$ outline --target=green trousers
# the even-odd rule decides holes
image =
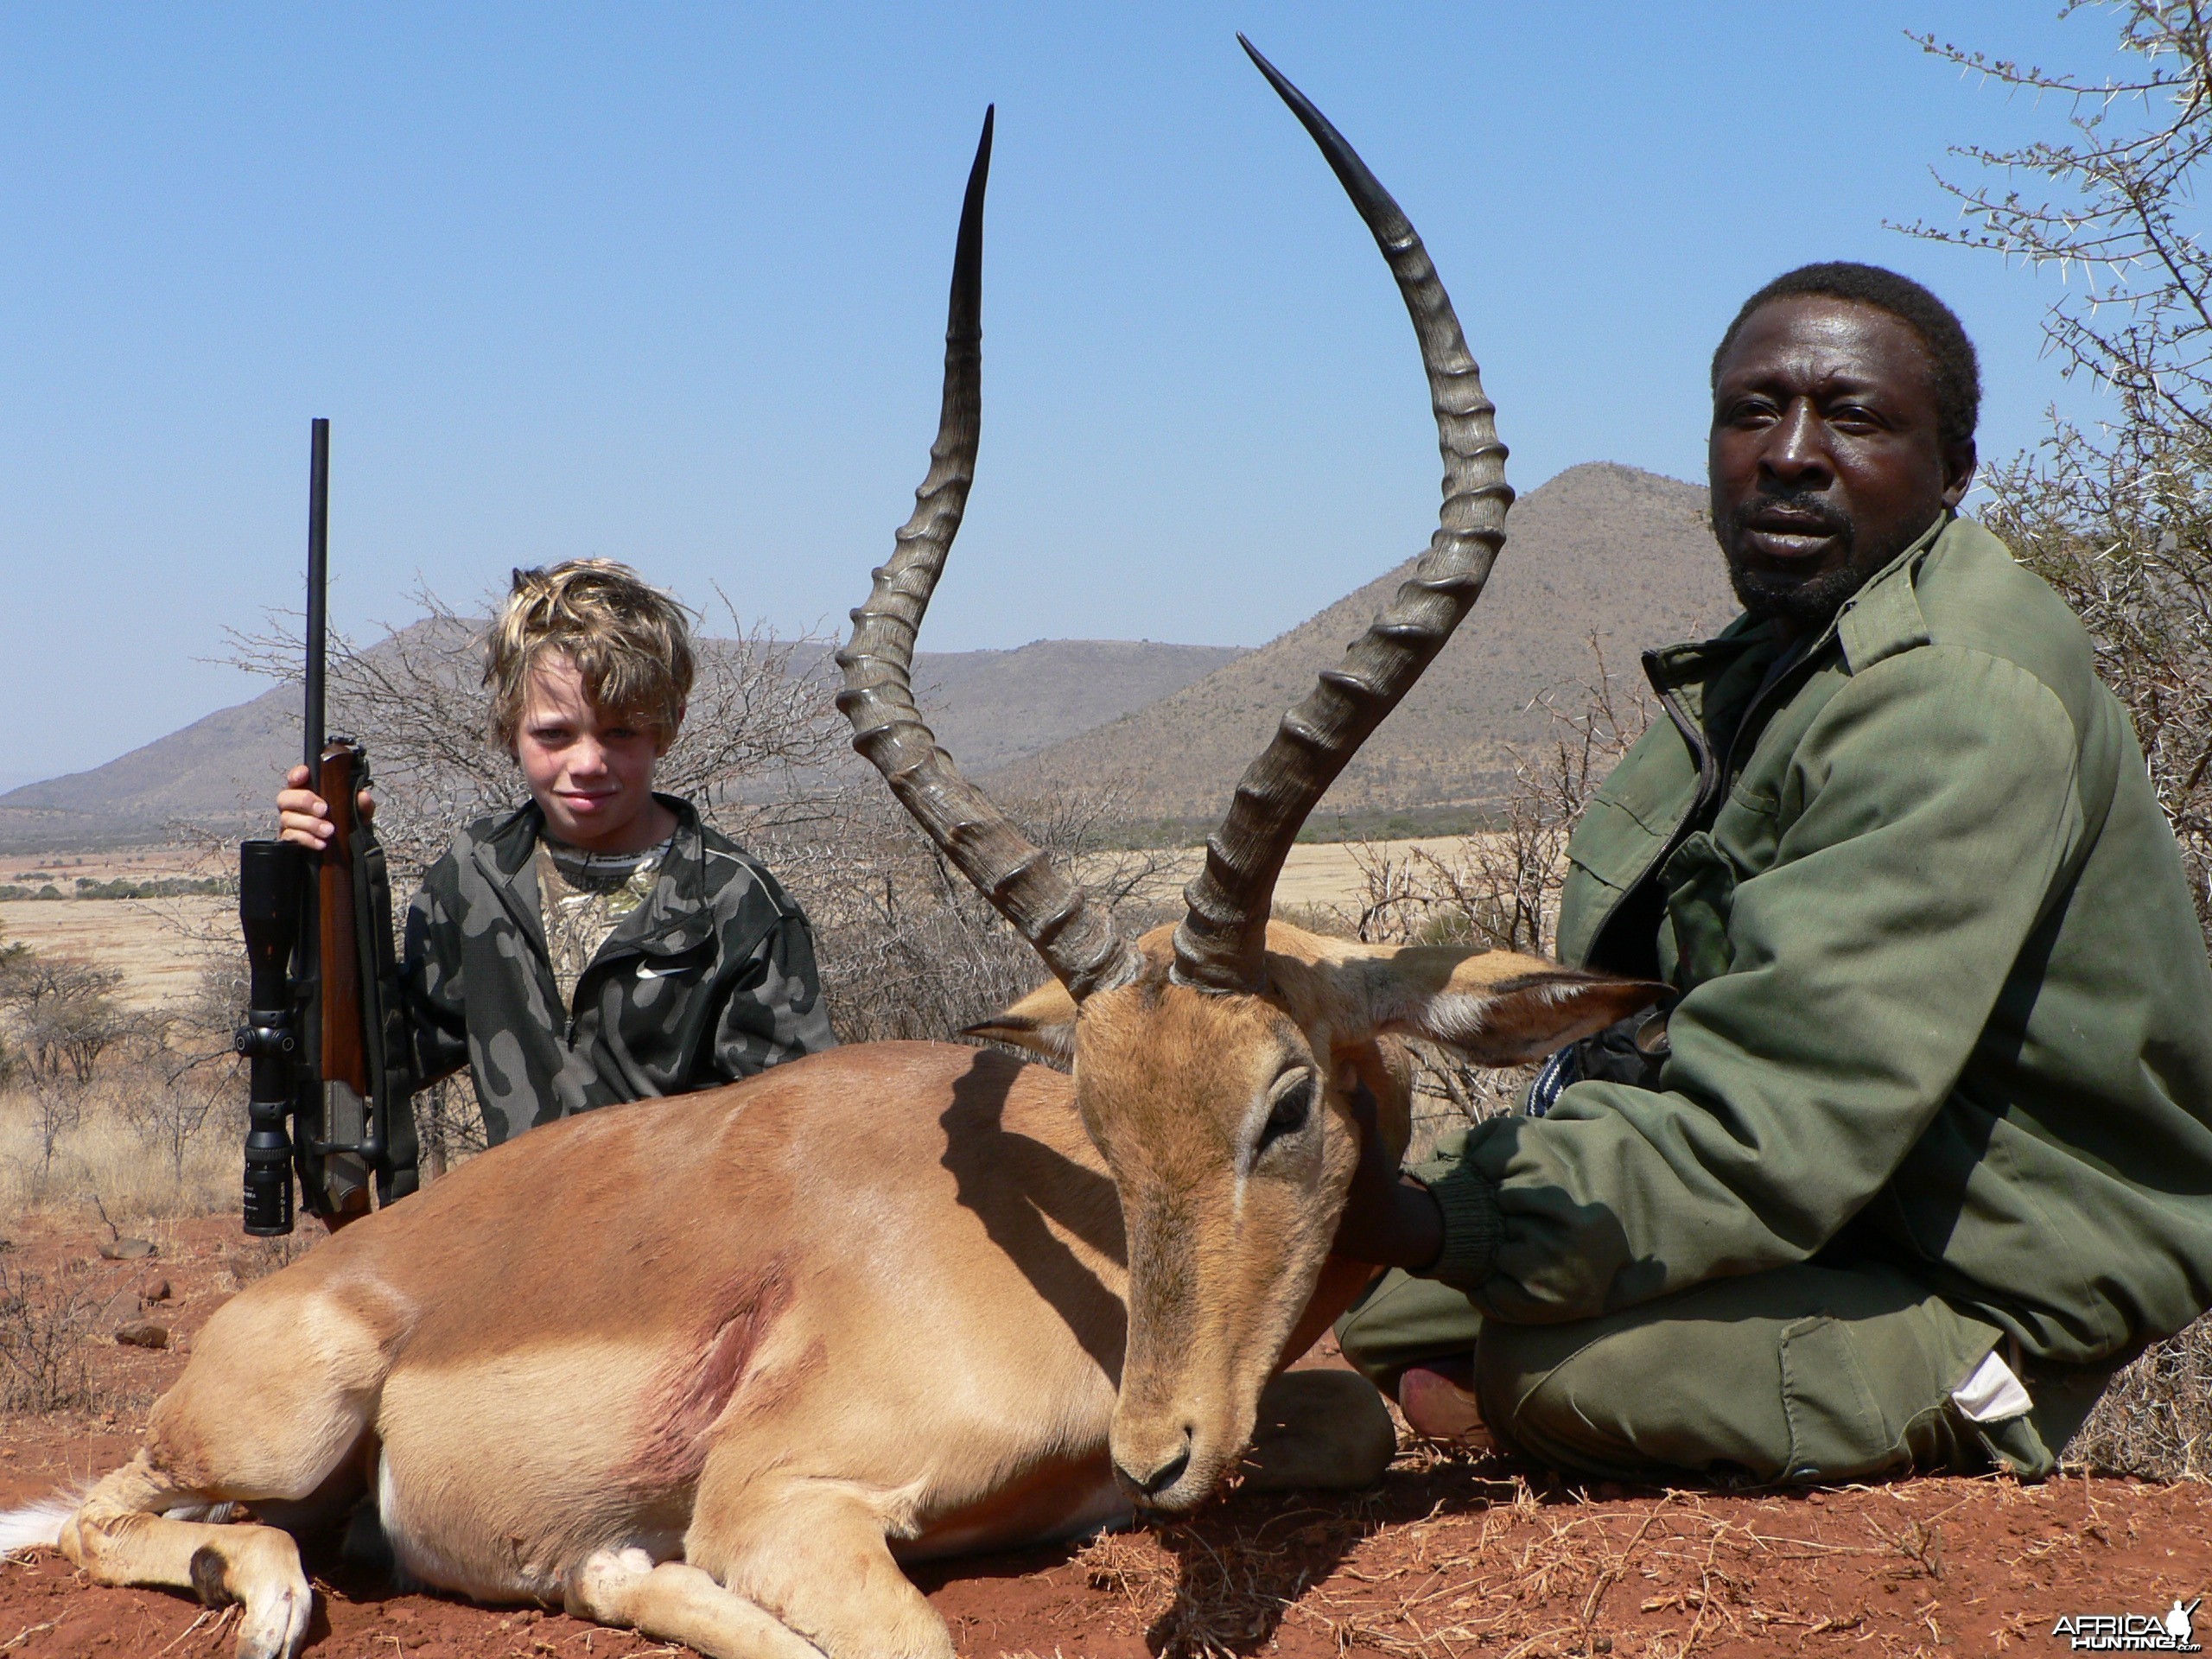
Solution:
[[[1409,1363],[1472,1356],[1475,1395],[1486,1427],[1504,1444],[1554,1467],[1615,1479],[1746,1478],[1766,1484],[1834,1482],[1917,1471],[1972,1472],[2002,1466],[2026,1478],[2043,1478],[2096,1397],[2107,1374],[2032,1372],[2023,1376],[2036,1405],[2028,1414],[1994,1423],[1969,1422],[1950,1395],[2005,1337],[1999,1328],[1961,1312],[1903,1274],[1878,1266],[1846,1268],[1802,1265],[1716,1281],[1601,1319],[1548,1325],[1483,1320],[1462,1293],[1395,1270],[1379,1278],[1336,1327],[1344,1356],[1388,1393]]]

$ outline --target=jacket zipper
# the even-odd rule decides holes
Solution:
[[[1756,694],[1738,722],[1725,760],[1717,755],[1704,729],[1690,715],[1677,692],[1664,683],[1660,652],[1648,650],[1641,654],[1642,665],[1663,709],[1685,741],[1698,765],[1699,786],[1691,805],[1657,853],[1623,889],[1591,936],[1593,948],[1603,938],[1621,909],[1698,829],[1708,813],[1715,810],[1733,761],[1738,741],[1777,690],[1817,653],[1818,645],[1803,652],[1780,673],[1770,678]]]

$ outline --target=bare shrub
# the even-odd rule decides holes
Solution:
[[[1650,723],[1651,706],[1640,688],[1619,682],[1608,667],[1599,639],[1592,636],[1592,677],[1547,690],[1535,702],[1550,715],[1551,729],[1544,742],[1510,749],[1511,786],[1491,829],[1443,849],[1364,841],[1351,849],[1363,884],[1351,912],[1339,918],[1351,936],[1375,944],[1466,944],[1548,956],[1555,953],[1568,838],[1606,776]],[[1514,1109],[1531,1074],[1526,1069],[1500,1071],[1470,1065],[1443,1047],[1411,1044],[1417,1064],[1412,1157],[1420,1158],[1449,1129]]]
[[[124,1091],[122,1101],[123,1116],[141,1140],[168,1160],[179,1186],[182,1186],[188,1155],[210,1124],[219,1124],[230,1132],[223,1137],[230,1147],[242,1146],[242,1127],[233,1090],[226,1086],[229,1080],[219,1073],[211,1078],[155,1072],[141,1074],[137,1085]]]
[[[864,782],[812,804],[806,813],[755,813],[750,825],[737,825],[803,902],[813,923],[824,990],[836,1031],[844,1041],[948,1038],[1001,1010],[1041,982],[1042,971],[1033,950],[944,858],[893,800]],[[1112,848],[1110,831],[1122,815],[1118,791],[1062,785],[1003,804],[1043,848],[1077,873],[1093,895],[1133,930],[1154,920],[1154,892],[1168,855]]]
[[[25,952],[11,955],[0,971],[0,1014],[34,1081],[48,1084],[67,1075],[80,1084],[89,1082],[102,1056],[133,1033],[133,1020],[116,1002],[112,994],[122,982],[123,974],[78,957]]]
[[[2212,18],[2193,0],[2072,0],[2063,13],[2113,12],[2126,73],[2095,81],[2060,75],[1921,36],[1923,49],[2066,116],[2061,133],[2005,150],[1967,146],[1953,153],[1984,170],[1984,182],[1942,181],[1961,205],[1963,226],[1905,227],[1923,238],[1979,248],[2067,276],[2069,289],[2047,314],[2044,333],[2065,373],[2083,376],[2110,394],[2115,416],[2091,430],[2056,418],[2038,450],[1985,471],[1991,525],[2075,607],[2094,639],[2100,671],[2129,710],[2186,861],[2200,921],[2212,941],[2212,251],[2203,241],[2197,172],[2212,149]],[[2045,194],[2022,194],[2020,179],[2037,180]]]
[[[51,1172],[56,1148],[61,1140],[81,1124],[84,1112],[84,1088],[71,1080],[32,1078],[25,1092],[29,1097],[30,1120],[35,1128],[40,1147],[40,1168],[42,1175]]]
[[[48,1274],[0,1264],[0,1407],[10,1411],[42,1413],[93,1405],[94,1387],[84,1346],[104,1306],[82,1271],[64,1268]]]
[[[244,1110],[237,1089],[226,1086],[204,1114],[198,1112],[194,1096],[149,1109],[148,1100],[170,1088],[206,1090],[211,1079],[175,1079],[157,1058],[109,1064],[87,1084],[67,1077],[35,1090],[27,1082],[0,1090],[0,1213],[74,1211],[97,1193],[117,1215],[138,1220],[207,1214],[230,1207],[238,1201]],[[185,1122],[162,1122],[173,1112]]]
[[[1923,49],[2064,116],[2060,133],[2007,149],[1967,146],[1953,154],[1982,169],[1982,182],[1940,181],[1961,205],[1962,226],[1903,226],[1916,236],[1985,250],[2067,277],[2069,288],[2045,317],[2045,335],[2065,374],[2084,376],[2111,396],[2114,417],[2088,429],[2052,416],[2050,434],[2036,451],[1985,470],[1989,524],[2075,607],[2091,633],[2100,673],[2129,711],[2182,852],[2201,926],[2212,944],[2212,251],[2202,238],[2198,169],[2212,149],[2212,20],[2198,0],[2070,0],[2061,14],[2110,12],[2126,73],[2085,81],[1920,36]],[[2162,1476],[2202,1471],[2212,1386],[2212,1335],[2202,1321],[2124,1370],[2069,1453],[2104,1468]]]

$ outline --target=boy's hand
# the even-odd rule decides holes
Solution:
[[[1355,1261],[1417,1272],[1436,1262],[1445,1243],[1441,1211],[1425,1185],[1402,1173],[1384,1154],[1375,1096],[1362,1084],[1354,1088],[1350,1104],[1362,1136],[1360,1160],[1349,1189],[1332,1252]]]
[[[276,796],[281,838],[315,850],[321,850],[334,832],[327,803],[309,788],[310,771],[304,764],[293,766],[285,779],[288,786]],[[374,818],[375,803],[370,791],[363,789],[357,796],[357,810],[363,822]]]

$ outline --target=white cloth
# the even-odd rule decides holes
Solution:
[[[2032,1401],[2023,1383],[1997,1351],[1993,1350],[1950,1396],[1967,1420],[1978,1423],[1993,1423],[2021,1415],[2031,1409]]]

